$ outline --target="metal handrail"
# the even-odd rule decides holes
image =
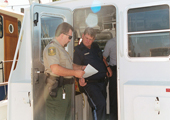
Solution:
[[[3,61],[1,61],[0,64],[2,64],[2,68],[1,66],[0,70],[2,70],[2,78],[3,82],[5,82],[4,77],[4,70],[3,65]]]
[[[7,62],[13,62],[13,60],[6,60],[4,61],[0,61],[4,63]],[[16,59],[16,61],[17,61],[17,60]]]
[[[2,81],[4,82],[0,83],[0,86],[4,86],[5,98],[3,99],[6,99],[7,95],[7,90],[6,86],[8,85],[8,82],[5,82],[4,75],[4,63],[7,62],[14,62],[12,60],[9,60],[5,61],[0,61],[0,65],[1,63],[2,65],[0,69],[1,71],[2,69]]]
[[[0,83],[0,86],[3,86],[8,85],[8,82],[2,82],[4,83]]]
[[[13,62],[13,60],[7,60],[3,61],[4,60],[0,61],[0,64],[2,64],[2,68],[1,66],[0,70],[2,70],[2,76],[3,84],[5,82],[4,77],[4,63],[11,62]],[[16,59],[16,61],[17,61],[17,60]]]
[[[8,82],[2,82],[4,83],[0,83],[0,87],[3,86],[4,88],[4,92],[5,96],[4,96],[3,100],[7,99],[7,88]]]

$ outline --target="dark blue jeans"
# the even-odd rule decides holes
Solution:
[[[100,82],[102,83],[89,83],[83,88],[85,89],[96,106],[97,110],[96,109],[97,116],[97,120],[106,120],[106,83],[104,82]],[[90,99],[88,97],[88,101],[90,105],[92,108],[92,110],[94,106],[93,105]]]

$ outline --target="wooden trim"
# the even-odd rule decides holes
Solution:
[[[3,20],[4,24],[4,61],[6,61],[13,60],[17,44],[18,38],[18,19],[10,16],[5,15],[4,17],[3,15],[4,21]],[[13,62],[4,62],[4,74],[5,82],[8,82],[8,79],[10,74],[12,63]],[[10,24],[12,24],[14,28],[14,32],[12,33],[9,32],[8,28]]]

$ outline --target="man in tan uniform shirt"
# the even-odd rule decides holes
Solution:
[[[74,83],[74,81],[73,77],[82,78],[85,72],[83,71],[85,67],[86,66],[82,66],[74,64],[73,64],[71,56],[69,54],[64,48],[71,41],[73,28],[70,24],[64,22],[60,24],[56,30],[55,37],[46,47],[44,50],[43,55],[44,64],[45,68],[45,74],[48,75],[46,81],[47,85],[46,86],[45,93],[46,97],[46,120],[71,120],[71,101],[72,101],[71,97],[73,93],[72,92],[72,83]]]

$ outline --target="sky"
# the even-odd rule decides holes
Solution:
[[[8,5],[11,5],[9,6],[14,5],[20,5],[29,4],[29,0],[8,0]]]
[[[8,5],[20,5],[29,4],[30,2],[31,1],[37,1],[38,3],[38,0],[12,0],[8,0]],[[53,0],[41,0],[42,4],[43,3],[51,2]],[[3,0],[4,1],[6,0]],[[1,1],[1,0],[0,0],[0,1]]]
[[[23,8],[28,7],[30,3],[30,1],[33,1],[33,0],[7,0],[8,2],[8,6],[7,4],[6,9],[13,9],[15,11],[20,12],[21,10],[19,9]],[[47,3],[53,1],[51,0],[41,0],[42,3]],[[4,3],[5,0],[0,0],[0,3]],[[35,0],[34,1],[38,1],[39,0]]]
[[[11,5],[18,5],[29,4],[29,0],[7,0],[8,1],[8,6]],[[7,1],[5,0],[0,0],[0,3],[4,3],[4,1]]]

